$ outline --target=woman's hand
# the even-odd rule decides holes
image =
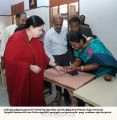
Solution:
[[[64,74],[65,74],[64,67],[60,66],[56,65],[58,66],[55,66],[55,68],[59,73]]]
[[[55,69],[60,71],[64,71],[64,68],[61,66],[57,66],[59,65],[55,66]]]
[[[69,72],[77,69],[77,68],[73,63],[72,65],[65,67],[64,66],[64,70],[65,72]]]
[[[41,70],[41,68],[39,66],[35,65],[30,65],[30,70],[36,74],[38,74]]]

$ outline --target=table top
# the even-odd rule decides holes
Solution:
[[[95,75],[90,74],[83,72],[79,72],[78,75],[73,76],[69,74],[60,73],[56,70],[52,68],[48,69],[44,72],[44,77],[51,82],[53,82],[66,87],[74,90],[79,88],[90,81],[95,78]]]
[[[117,80],[116,76],[115,78],[113,77],[112,81],[105,81],[103,77],[104,76],[100,77],[92,81],[86,85],[74,91],[73,96],[74,96],[83,100],[86,102],[91,104],[95,106],[117,106],[117,93],[116,95],[117,87]]]

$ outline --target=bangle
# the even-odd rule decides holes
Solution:
[[[57,65],[56,63],[53,67],[55,68]]]
[[[81,71],[85,71],[84,70],[83,66],[79,66],[81,67]]]

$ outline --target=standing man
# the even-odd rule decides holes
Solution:
[[[85,25],[81,24],[82,23],[79,18],[80,17],[74,16],[70,19],[69,19],[68,23],[70,28],[70,31],[76,31],[80,32],[87,37],[89,37],[93,35],[91,30],[90,27]]]
[[[50,59],[58,64],[58,65],[63,66],[68,66],[69,64],[69,54],[67,48],[67,40],[66,38],[67,30],[68,29],[63,26],[63,17],[61,15],[57,14],[58,15],[54,15],[53,18],[53,27],[47,31],[47,32],[44,39],[44,47],[47,54]],[[69,94],[67,90],[64,90],[64,98],[66,105],[69,105],[70,103],[70,98]],[[56,87],[57,91],[57,95],[61,96],[61,88],[57,86]]]
[[[80,15],[79,19],[80,17],[80,24],[86,26],[90,27],[89,26],[89,25],[85,23],[85,17],[86,19],[85,15]]]
[[[1,47],[1,54],[0,52],[1,56],[2,57],[3,57],[5,48],[7,42],[9,37],[13,34],[15,30],[18,26],[18,25],[23,24],[25,24],[27,17],[26,13],[24,12],[16,14],[16,24],[11,25],[6,27],[4,31],[2,36]]]

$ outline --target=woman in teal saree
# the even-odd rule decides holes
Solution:
[[[74,55],[76,58],[75,62],[70,66],[68,67],[67,68],[68,71],[71,70],[77,69],[78,71],[82,71],[91,73],[96,75],[96,77],[109,74],[110,75],[115,76],[115,75],[117,71],[117,61],[113,56],[112,54],[97,37],[92,37],[88,40],[79,32],[72,32],[72,31],[68,33],[67,38],[68,41],[71,46],[74,50]]]

